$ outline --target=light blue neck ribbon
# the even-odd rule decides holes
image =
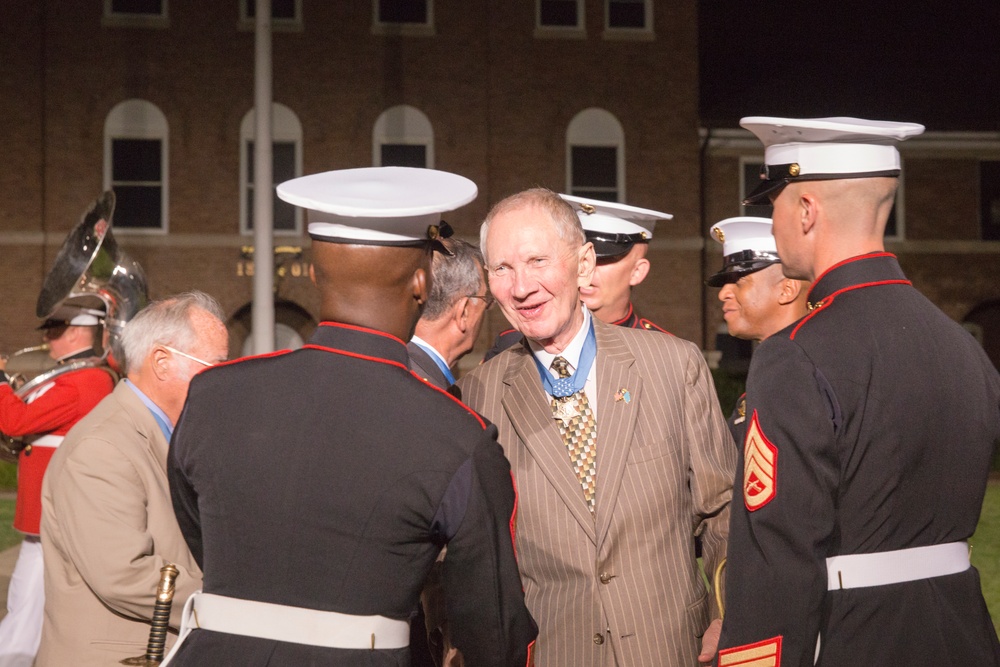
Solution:
[[[445,362],[437,352],[419,341],[411,339],[411,341],[427,353],[439,368],[447,380],[451,385],[455,384],[456,380],[450,369]]]
[[[596,356],[596,340],[594,332],[593,320],[591,319],[590,326],[582,347],[578,364],[574,373],[566,378],[553,378],[550,370],[544,367],[537,357],[533,355],[535,362],[540,374],[543,387],[547,393],[554,397],[567,397],[583,390],[592,366]]]

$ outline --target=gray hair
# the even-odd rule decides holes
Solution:
[[[123,330],[120,343],[124,358],[124,369],[126,373],[131,369],[140,367],[155,345],[168,345],[183,350],[189,349],[196,344],[197,336],[191,322],[191,312],[195,309],[200,309],[224,322],[224,314],[218,302],[212,297],[202,291],[191,291],[153,302],[145,307],[126,324]]]
[[[537,187],[525,190],[507,197],[494,205],[490,210],[480,228],[480,247],[487,262],[489,261],[486,243],[489,227],[496,216],[515,210],[534,206],[547,212],[558,236],[569,245],[582,246],[586,243],[586,237],[578,216],[572,207],[556,193],[546,188]]]
[[[432,287],[422,315],[423,320],[433,321],[441,318],[457,299],[478,293],[484,280],[482,253],[473,245],[457,238],[449,238],[442,241],[446,248],[453,253],[453,257],[439,252],[434,254],[432,266]]]

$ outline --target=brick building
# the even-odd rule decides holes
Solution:
[[[324,170],[385,164],[423,165],[464,174],[479,184],[479,199],[447,217],[459,235],[473,241],[490,202],[534,184],[670,212],[675,219],[660,224],[651,247],[652,274],[634,295],[640,313],[679,335],[712,349],[720,320],[714,291],[701,283],[721,259],[705,231],[718,219],[737,214],[744,173],[763,151],[738,130],[699,133],[697,0],[470,0],[461,3],[430,0],[274,0],[273,10],[274,181]],[[0,306],[0,351],[7,353],[37,343],[35,298],[67,232],[98,193],[112,187],[119,197],[113,232],[119,245],[145,268],[154,298],[197,287],[218,297],[230,318],[231,355],[240,355],[249,332],[253,241],[251,213],[254,53],[252,1],[102,0],[68,3],[42,0],[32,3],[5,3],[0,37],[0,115],[5,156],[0,168],[0,268],[5,297]],[[1000,135],[942,135],[910,143],[904,153],[906,180],[899,204],[896,248],[917,286],[956,319],[976,323],[988,347],[1000,348],[1000,215],[997,191]],[[317,300],[307,275],[309,244],[299,213],[279,202],[275,209],[278,344],[306,338],[315,324]],[[482,351],[506,322],[495,308],[478,343]]]

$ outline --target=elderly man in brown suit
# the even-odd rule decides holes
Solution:
[[[519,495],[515,544],[528,607],[539,626],[534,662],[545,667],[636,667],[691,666],[712,660],[720,628],[719,611],[704,584],[694,553],[694,535],[701,535],[706,571],[713,573],[725,554],[735,450],[717,401],[709,372],[698,347],[670,335],[612,326],[598,320],[580,303],[579,288],[588,284],[596,260],[575,213],[567,203],[548,190],[534,188],[495,204],[480,231],[491,291],[508,319],[528,340],[507,350],[458,381],[466,401],[499,428],[499,439],[511,463]]]
[[[41,645],[35,664],[44,667],[112,665],[145,652],[161,566],[172,562],[179,568],[171,626],[179,625],[182,602],[202,585],[202,576],[179,530],[173,510],[165,471],[169,437],[182,409],[190,380],[200,369],[227,359],[228,336],[218,304],[204,293],[194,292],[157,302],[145,308],[128,323],[122,337],[128,377],[69,433],[50,463],[43,485],[42,545],[45,561],[46,600]]]

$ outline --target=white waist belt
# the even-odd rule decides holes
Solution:
[[[836,590],[886,585],[949,575],[962,572],[970,568],[969,547],[966,541],[884,552],[836,556],[826,559],[828,578],[828,590]]]
[[[64,436],[60,435],[43,435],[33,440],[24,442],[33,446],[56,448],[60,446],[64,439]]]
[[[376,615],[362,616],[239,599],[212,594],[196,593],[190,598],[185,606],[181,635],[186,624],[191,629],[200,628],[219,632],[329,648],[356,649],[394,649],[408,647],[410,638],[409,622]]]

